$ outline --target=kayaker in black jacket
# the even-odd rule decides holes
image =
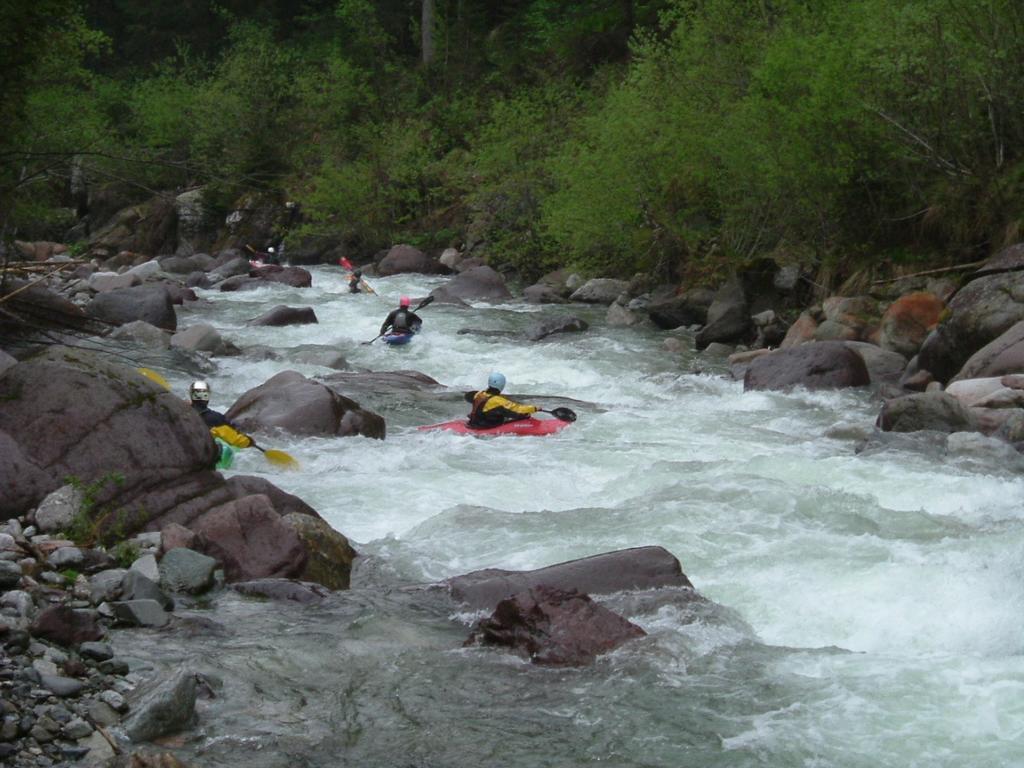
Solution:
[[[189,394],[192,406],[210,429],[212,435],[230,445],[239,448],[246,448],[252,445],[252,439],[242,432],[221,413],[209,408],[210,390],[209,385],[204,381],[195,381],[190,385]]]
[[[360,287],[362,274],[360,270],[356,270],[350,276],[348,285],[350,293],[357,293],[362,292]]]
[[[380,328],[380,335],[385,335],[390,331],[395,334],[408,333],[417,333],[422,325],[422,319],[409,309],[410,301],[409,296],[401,296],[399,308],[391,311]]]
[[[495,372],[488,377],[488,388],[483,391],[474,391],[466,392],[464,398],[473,405],[468,422],[468,426],[475,429],[483,429],[496,427],[508,422],[525,419],[542,409],[536,406],[518,403],[501,395],[507,381],[503,374]]]

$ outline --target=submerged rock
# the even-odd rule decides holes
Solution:
[[[477,623],[465,645],[493,645],[511,648],[527,656],[535,664],[557,666],[581,666],[592,662],[597,655],[611,651],[630,640],[645,636],[644,630],[580,593],[542,585],[500,601],[492,616]]]

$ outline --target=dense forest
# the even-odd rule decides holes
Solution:
[[[369,254],[398,241],[432,249],[482,242],[488,262],[534,276],[561,265],[596,274],[627,276],[642,270],[677,279],[708,276],[761,256],[809,265],[833,277],[880,265],[940,265],[972,260],[1021,237],[1024,205],[1024,6],[1017,0],[511,0],[499,3],[464,0],[222,0],[218,3],[153,0],[10,0],[0,11],[0,214],[4,239],[65,239],[74,219],[76,184],[114,182],[151,192],[203,187],[208,205],[225,212],[247,191],[300,202],[305,219],[289,237],[341,239],[354,253]]]

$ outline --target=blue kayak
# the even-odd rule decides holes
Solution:
[[[382,337],[385,343],[391,345],[403,345],[408,344],[412,339],[415,333],[409,332],[397,333],[387,334]]]

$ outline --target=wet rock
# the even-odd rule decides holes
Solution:
[[[94,495],[97,507],[111,506],[122,511],[120,515],[107,515],[105,524],[130,533],[145,515],[159,513],[173,496],[181,492],[195,496],[194,489],[185,489],[185,478],[213,466],[216,449],[206,426],[183,400],[128,368],[110,363],[93,353],[53,346],[41,354],[10,369],[0,380],[0,514],[21,514],[48,493],[66,484],[69,475],[98,486]],[[76,408],[38,411],[39,402],[76,403]],[[218,477],[210,473],[211,480],[218,483]],[[15,466],[8,463],[13,454]]]
[[[744,390],[787,390],[797,387],[812,389],[832,389],[863,386],[870,384],[870,375],[862,357],[841,342],[816,342],[773,352],[753,360],[744,377]]]
[[[67,606],[59,605],[49,607],[42,611],[30,627],[30,631],[33,636],[44,639],[65,647],[75,646],[83,642],[100,640],[104,635],[92,612],[75,610]]]
[[[647,635],[642,629],[578,592],[542,585],[500,601],[491,617],[477,623],[465,645],[494,645],[512,648],[526,656],[535,664],[555,666],[579,666],[591,663],[597,655],[611,651],[626,642]]]
[[[281,601],[290,601],[306,604],[318,602],[331,593],[329,589],[319,584],[288,579],[261,579],[232,584],[231,588],[243,595]]]
[[[0,590],[12,589],[18,585],[22,577],[22,570],[18,563],[5,560],[0,560]]]
[[[137,571],[129,570],[125,575],[121,587],[121,601],[153,600],[166,610],[172,610],[174,603],[161,589],[159,584]]]
[[[433,290],[430,294],[440,303],[459,303],[472,300],[499,301],[510,299],[512,295],[500,274],[488,266],[478,266],[461,272],[445,284]]]
[[[510,571],[498,569],[487,569],[454,577],[444,582],[453,599],[466,604],[474,610],[493,610],[498,602],[515,594],[542,585],[591,594],[609,594],[626,590],[639,590],[670,586],[692,587],[691,583],[682,571],[679,561],[662,547],[649,546],[620,550],[566,562],[531,571]]]
[[[1000,376],[1024,371],[1024,321],[1015,324],[970,356],[951,381]]]
[[[210,588],[213,584],[217,561],[213,558],[184,547],[178,547],[167,551],[160,563],[160,585],[169,591],[197,594]]]
[[[151,741],[165,735],[177,732],[189,727],[194,717],[197,692],[196,677],[193,671],[183,670],[170,679],[160,684],[142,697],[138,702],[133,704],[131,716],[124,723],[125,730],[130,739],[135,742]]]
[[[78,680],[57,675],[50,675],[44,674],[40,676],[40,682],[43,687],[59,697],[64,698],[76,697],[84,690],[85,684]]]
[[[167,289],[161,284],[146,284],[130,288],[121,288],[97,295],[87,307],[86,311],[90,316],[115,325],[120,325],[141,320],[161,329],[172,331],[176,330],[177,321],[173,303]]]
[[[249,320],[246,325],[255,326],[271,326],[275,327],[306,324],[317,324],[318,320],[313,309],[309,307],[290,307],[283,305],[278,305],[259,317]]]
[[[120,596],[122,583],[127,570],[118,568],[106,570],[94,575],[89,579],[90,593],[90,601],[94,604],[98,604],[116,599]]]
[[[898,384],[907,364],[907,360],[898,352],[887,350],[875,345],[864,342],[848,341],[844,345],[858,354],[863,360],[868,371],[871,382],[878,384]]]
[[[236,347],[225,340],[213,326],[205,323],[198,323],[174,334],[170,339],[170,345],[175,348],[191,352],[205,352],[216,355],[237,351]]]
[[[252,270],[249,274],[265,283],[279,284],[297,288],[312,287],[312,277],[309,271],[299,267],[272,265],[267,265]]]
[[[568,299],[562,295],[562,290],[555,286],[543,283],[539,283],[524,289],[522,298],[526,303],[541,304],[561,304],[568,303]]]
[[[172,334],[140,319],[116,327],[109,334],[109,338],[119,340],[133,342],[147,348],[158,349],[169,349],[171,342]]]
[[[525,332],[526,338],[531,341],[538,341],[555,334],[581,332],[589,328],[589,324],[577,317],[570,316],[568,317],[555,317],[543,319],[531,325]]]
[[[115,618],[121,623],[129,626],[158,627],[166,626],[171,618],[158,601],[150,599],[133,600],[113,602],[109,604]]]
[[[305,514],[291,513],[283,516],[282,521],[295,532],[307,550],[308,555],[305,567],[298,576],[305,581],[318,583],[331,589],[340,590],[349,589],[352,566],[357,554],[344,535],[336,531],[324,520]]]
[[[304,571],[308,557],[307,549],[294,531],[281,518],[265,495],[254,495],[225,504],[210,510],[193,522],[191,527],[201,539],[204,552],[222,563],[228,581],[245,581],[267,577],[299,577]]]
[[[85,642],[80,645],[78,650],[80,655],[86,658],[96,661],[104,661],[113,658],[113,652],[112,648],[108,643],[102,642]]]
[[[436,261],[419,249],[405,244],[399,244],[392,247],[376,266],[376,271],[379,276],[384,277],[404,273],[436,274],[443,271],[443,267]]]
[[[243,394],[228,411],[226,417],[246,432],[280,429],[298,435],[344,436],[359,435],[383,439],[385,431],[384,420],[376,414],[361,408],[359,404],[339,394],[328,386],[310,379],[295,371],[283,371],[263,384]]]
[[[928,334],[937,326],[945,309],[945,302],[933,294],[924,292],[918,292],[901,296],[887,308],[880,322],[879,344],[882,348],[896,352],[907,358],[916,355]]]
[[[653,323],[660,328],[668,330],[695,325],[703,325],[707,323],[708,311],[714,300],[715,293],[708,289],[700,288],[687,291],[678,296],[651,302],[647,307],[647,311]]]
[[[884,431],[901,432],[914,432],[924,430],[932,430],[945,433],[964,431],[977,431],[977,423],[971,413],[953,396],[945,392],[925,392],[892,399],[885,403],[877,420],[877,426]]]
[[[606,278],[595,278],[589,280],[573,292],[569,297],[570,301],[595,304],[610,305],[622,294],[626,292],[629,286],[628,281]]]
[[[713,342],[733,343],[747,341],[751,331],[749,308],[743,288],[738,282],[730,282],[720,288],[716,293],[713,301],[708,310],[706,325],[699,331],[695,340],[697,349],[701,350]]]

